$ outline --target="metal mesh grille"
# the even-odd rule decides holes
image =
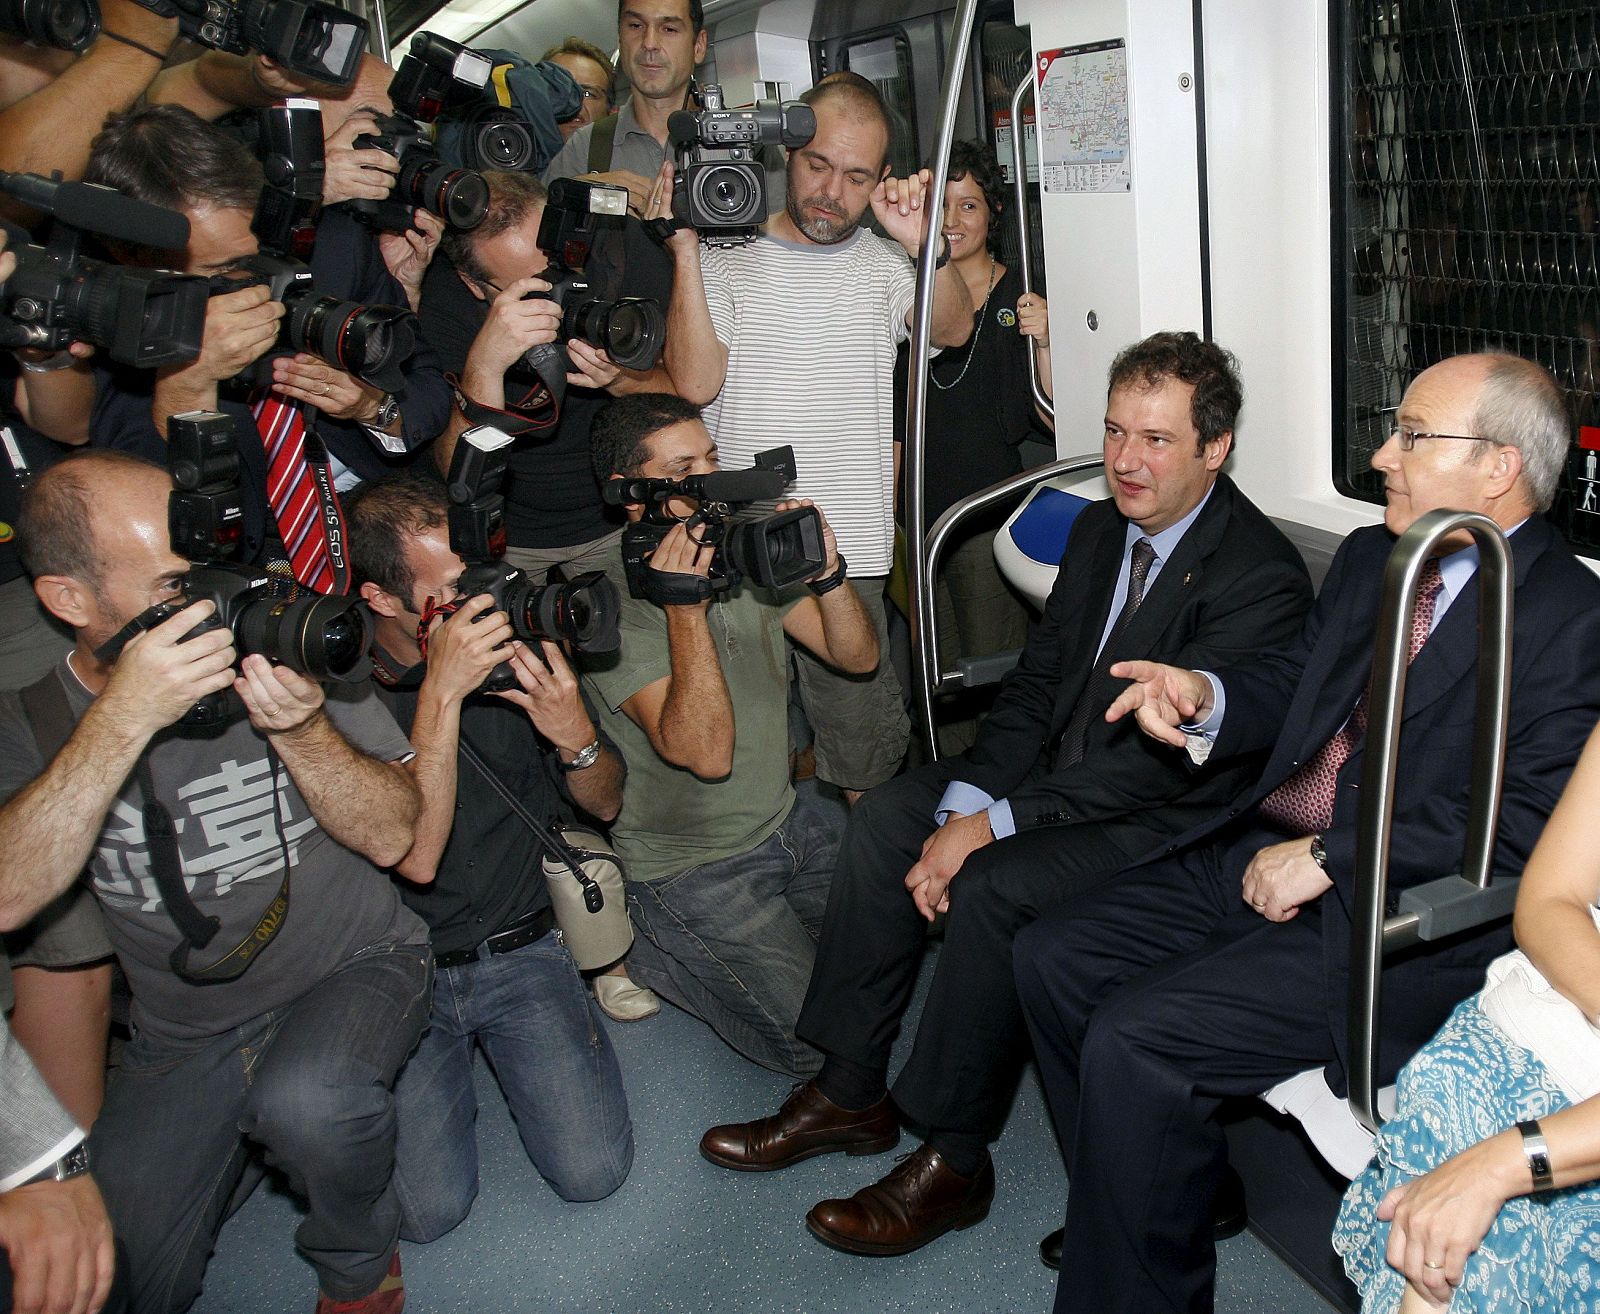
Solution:
[[[1414,375],[1445,356],[1497,345],[1547,366],[1566,389],[1584,441],[1600,446],[1600,63],[1600,9],[1587,0],[1333,0],[1344,98],[1336,191],[1335,287],[1339,318],[1335,410],[1343,434],[1335,449],[1335,479],[1350,494],[1380,502],[1382,481],[1369,470],[1369,457],[1388,435],[1379,409],[1395,404]],[[1600,453],[1575,447],[1552,516],[1575,543],[1600,555]]]

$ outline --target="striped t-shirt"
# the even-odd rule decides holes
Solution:
[[[703,414],[725,469],[747,467],[757,452],[789,443],[794,449],[799,477],[788,496],[812,498],[825,512],[853,575],[887,576],[892,559],[894,369],[897,345],[908,337],[906,322],[915,294],[915,270],[900,246],[861,228],[852,237],[837,245],[795,244],[763,235],[744,247],[709,248],[701,252],[706,298],[714,331],[730,352],[724,387]]]

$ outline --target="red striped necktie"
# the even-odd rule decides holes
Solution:
[[[267,458],[267,495],[295,580],[320,594],[330,592],[335,584],[316,479],[306,455],[306,425],[300,406],[267,391],[251,405]]]

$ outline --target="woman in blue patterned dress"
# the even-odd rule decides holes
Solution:
[[[1400,1074],[1397,1113],[1380,1131],[1374,1160],[1350,1187],[1336,1224],[1334,1244],[1362,1295],[1364,1312],[1464,1311],[1600,1312],[1600,1068],[1600,936],[1593,913],[1600,887],[1600,728],[1596,729],[1526,868],[1516,907],[1515,935],[1527,958],[1557,992],[1581,1011],[1581,1018],[1550,995],[1544,1005],[1566,1012],[1565,1039],[1537,1057],[1486,1015],[1483,994],[1464,1002]],[[1522,1014],[1506,1014],[1492,996],[1486,1006],[1510,1028]],[[1545,1164],[1524,1128],[1549,1147]],[[1535,1183],[1534,1169],[1547,1169],[1554,1181]]]

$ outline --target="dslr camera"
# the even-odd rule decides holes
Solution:
[[[402,367],[415,351],[417,317],[406,307],[358,304],[318,293],[310,269],[302,262],[314,248],[316,219],[320,209],[324,163],[321,114],[314,100],[291,100],[261,110],[258,151],[267,180],[251,223],[262,253],[239,262],[236,273],[219,274],[209,280],[212,296],[263,283],[285,308],[277,344],[240,375],[241,381],[254,386],[269,386],[272,356],[289,351],[313,354],[389,394],[404,388]]]
[[[623,562],[630,595],[664,606],[691,604],[730,590],[746,578],[758,586],[780,590],[815,575],[827,563],[821,518],[815,507],[800,507],[765,515],[737,516],[753,503],[778,498],[797,475],[792,446],[780,446],[757,454],[752,469],[723,471],[676,480],[635,477],[608,480],[602,487],[603,498],[608,504],[643,506],[643,518],[627,526],[622,537]],[[652,553],[675,524],[684,523],[696,541],[714,548],[708,577],[652,571],[648,561]],[[676,499],[694,500],[698,508],[686,519],[673,513],[669,504]]]
[[[213,412],[189,412],[168,418],[168,462],[176,487],[169,496],[169,535],[173,551],[194,563],[183,579],[184,595],[181,601],[157,604],[143,612],[96,651],[101,660],[114,661],[130,638],[161,623],[190,604],[209,597],[217,609],[187,637],[225,626],[231,630],[239,654],[257,653],[321,682],[357,683],[370,675],[370,633],[365,610],[359,599],[304,591],[289,575],[240,566],[228,560],[237,550],[242,524],[238,455],[232,417]],[[210,727],[222,723],[231,713],[228,690],[201,699],[179,722],[188,727]]]
[[[98,0],[0,0],[0,31],[36,47],[49,47],[77,53],[85,50],[100,32],[101,22]]]
[[[529,292],[524,299],[547,297],[563,308],[560,342],[576,338],[606,352],[618,366],[647,371],[659,361],[664,346],[665,318],[660,306],[651,299],[627,297],[609,300],[597,295],[580,271],[589,259],[599,227],[609,219],[620,225],[626,212],[628,194],[625,187],[558,178],[550,183],[536,241],[548,258],[547,268],[540,276],[551,284],[549,293]],[[531,348],[524,358],[549,384],[553,373],[563,381],[569,363],[553,343]]]
[[[368,21],[323,0],[137,0],[144,7],[166,18],[177,17],[182,36],[210,48],[240,55],[258,51],[289,72],[323,83],[342,87],[352,83],[368,41]]]
[[[615,585],[600,572],[585,573],[572,580],[534,584],[522,570],[503,564],[506,540],[501,489],[512,438],[488,425],[466,429],[457,443],[447,480],[449,546],[465,562],[454,601],[431,608],[423,623],[425,630],[435,615],[452,615],[467,599],[484,594],[492,596],[496,609],[507,613],[515,638],[533,646],[542,639],[569,643],[577,652],[606,653],[619,649],[620,598]],[[480,689],[493,692],[518,687],[509,663],[501,663],[491,672]]]
[[[425,208],[455,229],[469,230],[481,223],[488,210],[489,190],[480,172],[452,166],[440,157],[429,127],[453,98],[481,96],[493,70],[489,58],[429,32],[416,36],[389,89],[396,114],[377,116],[379,133],[359,135],[354,146],[383,150],[400,160],[400,170],[390,196],[382,201],[360,200],[348,202],[350,210],[379,231],[404,232],[411,228],[413,209]]]
[[[778,145],[793,149],[806,145],[817,131],[814,111],[801,101],[759,100],[753,108],[725,109],[721,87],[710,83],[695,90],[699,111],[677,110],[668,119],[668,139],[675,151],[673,217],[680,223],[695,228],[707,245],[739,245],[753,240],[767,216],[765,170],[757,155],[761,146]]]
[[[0,288],[0,347],[60,351],[76,340],[92,343],[120,363],[147,368],[194,359],[199,354],[204,332],[207,279],[163,271],[106,264],[80,255],[84,230],[164,250],[182,249],[188,242],[188,221],[178,213],[131,199],[110,188],[35,175],[0,173],[0,190],[54,217],[43,245],[30,244],[27,233],[3,224],[17,259],[16,271]]]

